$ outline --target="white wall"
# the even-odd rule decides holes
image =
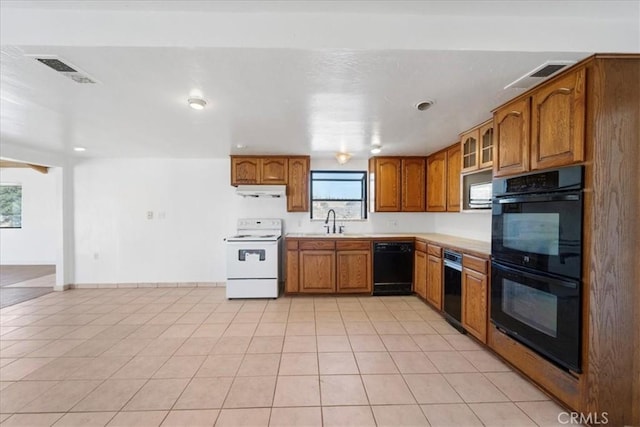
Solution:
[[[60,214],[60,205],[58,201],[56,170],[52,169],[48,174],[43,174],[31,169],[21,168],[17,169],[0,169],[0,182],[22,184],[22,229],[0,229],[0,264],[4,265],[47,264],[56,264],[58,259]]]
[[[244,217],[271,217],[284,219],[286,232],[324,232],[322,221],[310,221],[308,213],[286,213],[286,199],[256,199],[238,197],[229,183],[230,165],[228,158],[220,159],[124,159],[90,160],[76,165],[74,169],[75,231],[75,283],[196,282],[225,281],[226,274],[224,238],[235,233],[236,219]],[[486,214],[372,213],[368,221],[345,222],[348,232],[438,232],[485,240],[489,240],[489,227]],[[312,160],[312,169],[337,169],[366,170],[368,161],[355,159],[345,166],[339,166],[334,160]],[[147,219],[147,212],[153,212],[153,219]]]
[[[471,239],[486,241],[491,241],[491,211],[482,211],[480,212],[448,213],[435,213],[431,214],[434,222],[434,232],[456,236]]]

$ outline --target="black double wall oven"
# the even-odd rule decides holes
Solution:
[[[508,335],[537,352],[565,370],[581,372],[581,295],[583,192],[583,166],[571,167],[505,178],[497,178],[493,180],[492,234],[491,322]]]

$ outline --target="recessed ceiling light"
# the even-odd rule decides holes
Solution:
[[[435,102],[436,101],[430,100],[424,100],[426,101],[419,102],[415,107],[420,111],[424,111],[430,108]]]
[[[381,146],[372,146],[371,150],[369,151],[373,154],[379,154],[381,151]]]
[[[188,98],[188,103],[190,107],[196,110],[200,110],[204,109],[206,105],[206,101],[204,99],[200,98]]]
[[[74,147],[73,150],[77,152],[82,152],[86,151],[86,148],[84,147],[77,146],[79,147]]]

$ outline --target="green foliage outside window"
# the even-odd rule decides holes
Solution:
[[[22,208],[22,187],[19,185],[0,185],[0,228],[21,228]]]

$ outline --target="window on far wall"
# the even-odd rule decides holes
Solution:
[[[22,187],[18,184],[0,184],[0,228],[21,228],[22,206]]]
[[[367,171],[311,171],[311,219],[325,219],[329,210],[333,208],[336,213],[336,219],[343,220],[361,220],[366,218],[367,209],[366,208],[366,183]]]

